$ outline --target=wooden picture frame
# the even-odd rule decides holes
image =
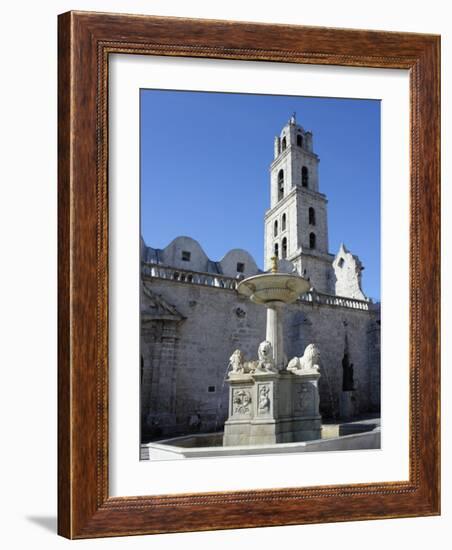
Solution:
[[[313,523],[433,515],[440,514],[440,353],[440,146],[439,141],[440,37],[431,35],[203,20],[81,12],[70,12],[59,16],[58,173],[58,207],[59,211],[58,278],[59,307],[58,328],[58,425],[58,533],[69,538],[80,538]],[[108,484],[108,104],[108,56],[113,53],[214,58],[360,67],[408,69],[410,74],[411,135],[410,140],[410,448],[408,481],[279,489],[135,497],[109,497]]]

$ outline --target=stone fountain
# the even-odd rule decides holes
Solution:
[[[227,380],[229,384],[229,415],[224,427],[223,445],[262,445],[312,440],[321,438],[321,417],[319,413],[319,393],[318,388],[320,355],[316,344],[309,344],[302,357],[295,357],[288,362],[285,354],[282,324],[283,309],[288,304],[292,303],[302,294],[309,290],[310,282],[298,275],[278,272],[277,258],[273,256],[271,272],[247,278],[240,282],[236,290],[255,303],[265,306],[267,311],[266,340],[259,345],[257,360],[246,361],[240,349],[235,350],[230,359],[230,368]]]

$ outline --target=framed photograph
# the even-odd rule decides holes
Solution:
[[[80,538],[433,515],[440,514],[439,371],[439,150],[439,36],[83,12],[70,12],[59,16],[59,534],[69,538]]]

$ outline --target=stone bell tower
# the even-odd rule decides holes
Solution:
[[[328,251],[327,199],[325,195],[319,192],[319,178],[318,174],[319,158],[313,150],[313,134],[297,124],[295,112],[274,141],[274,159],[270,167],[271,205],[265,216],[265,270],[270,269],[270,258],[274,255],[281,259],[287,259],[293,263],[300,275],[309,279],[315,289],[320,292],[334,293],[334,272],[331,265],[334,258]]]

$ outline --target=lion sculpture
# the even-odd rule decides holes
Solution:
[[[246,361],[243,353],[240,349],[236,349],[233,353],[229,359],[229,369],[232,374],[244,374],[253,373],[258,367],[258,361]]]
[[[236,349],[233,353],[229,359],[229,366],[230,368],[233,373],[244,373],[245,371],[245,366],[244,357],[242,352],[240,349]]]
[[[258,353],[258,369],[271,372],[276,372],[275,366],[275,362],[274,361],[272,344],[266,340],[259,344]]]
[[[287,370],[296,373],[301,373],[312,372],[316,373],[320,372],[320,352],[316,344],[309,344],[306,348],[302,357],[295,357],[291,359],[287,367]]]
[[[253,373],[257,371],[263,371],[276,372],[273,356],[273,349],[271,343],[268,341],[264,341],[260,343],[258,350],[258,360],[250,361],[246,361],[243,353],[239,348],[234,351],[229,359],[229,367],[231,374],[244,374]]]

